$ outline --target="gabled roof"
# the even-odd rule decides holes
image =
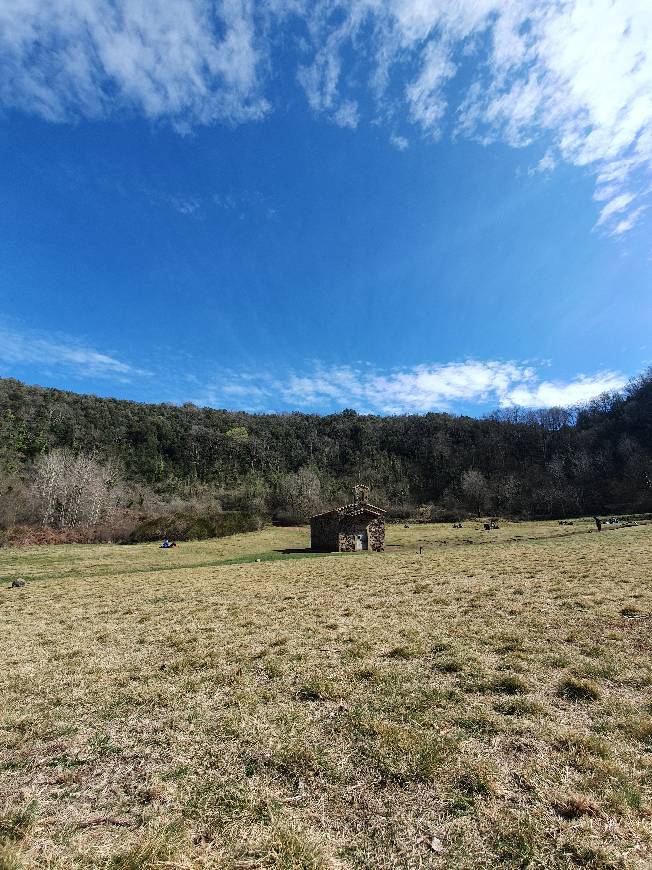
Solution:
[[[368,514],[377,517],[382,517],[387,511],[368,502],[353,502],[325,512],[312,516],[310,521],[327,516],[352,517]]]

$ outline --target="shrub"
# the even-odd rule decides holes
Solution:
[[[30,525],[17,525],[0,530],[0,547],[9,547],[68,544],[87,544],[119,542],[128,540],[138,520],[126,512],[92,526],[78,526],[71,528],[54,528],[46,526]]]
[[[237,511],[200,513],[196,511],[187,511],[153,517],[140,522],[128,538],[129,543],[141,543],[159,540],[167,536],[171,540],[187,541],[221,537],[239,533],[259,530],[263,524],[263,520],[258,514]]]

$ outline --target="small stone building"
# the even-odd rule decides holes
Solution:
[[[370,504],[367,499],[368,487],[360,485],[355,487],[355,498],[354,502],[312,517],[310,521],[311,533],[311,549],[316,551],[337,552],[352,552],[362,550],[372,550],[381,553],[384,549],[385,527],[385,510]]]

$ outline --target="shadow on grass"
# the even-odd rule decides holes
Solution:
[[[273,552],[285,555],[297,555],[301,554],[306,555],[325,555],[326,553],[318,551],[313,551],[311,548],[307,547],[305,548],[288,548],[276,550]]]
[[[174,555],[170,555],[171,563],[167,565],[150,565],[133,568],[120,568],[119,574],[125,576],[139,574],[156,574],[174,571],[186,571],[195,569],[233,565],[318,557],[333,554],[324,552],[314,552],[307,548],[267,551],[240,555],[224,559],[217,559],[192,563],[179,563],[174,560]],[[76,576],[80,573],[80,569],[75,568],[65,571],[57,570],[56,573],[45,573],[28,578],[30,582],[36,580],[60,579],[63,577]],[[112,576],[117,572],[112,565],[105,568],[94,568],[93,577]],[[174,554],[177,550],[169,550],[165,551]],[[2,866],[0,861],[0,870]]]
[[[221,561],[214,564],[236,564],[273,561],[279,561],[303,558],[311,558],[332,555],[331,553],[325,552],[314,551],[308,548],[289,548],[244,555]]]

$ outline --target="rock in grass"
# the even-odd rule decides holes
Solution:
[[[440,853],[444,851],[444,846],[441,840],[437,837],[433,836],[430,842],[430,847],[433,852]]]
[[[26,584],[24,579],[20,578],[17,578],[13,580],[11,584],[11,588],[21,588],[25,586]]]

